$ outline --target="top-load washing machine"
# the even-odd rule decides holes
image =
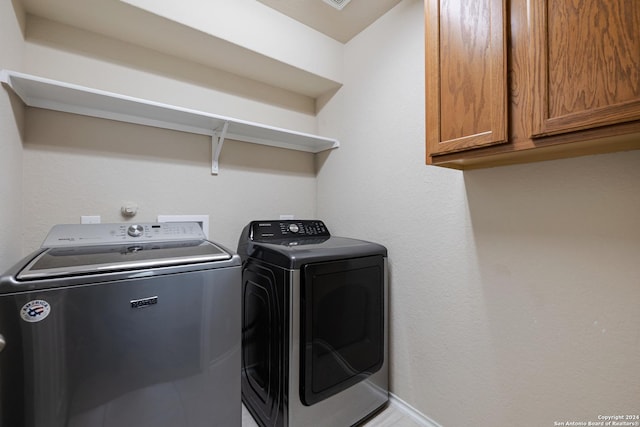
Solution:
[[[0,427],[189,427],[236,426],[241,425],[240,379],[240,332],[241,307],[240,259],[236,254],[207,240],[197,223],[162,223],[158,224],[120,224],[60,225],[53,228],[40,249],[20,262],[0,278]]]
[[[242,400],[260,426],[302,427],[307,426],[347,427],[361,423],[388,402],[388,380],[387,251],[384,246],[366,241],[332,236],[323,222],[318,220],[296,220],[292,221],[253,221],[244,228],[239,241],[238,252],[243,261],[242,274]]]

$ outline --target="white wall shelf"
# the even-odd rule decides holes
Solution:
[[[137,98],[7,70],[0,70],[0,80],[9,87],[28,106],[126,122],[210,136],[212,140],[212,174],[218,174],[218,160],[224,139],[229,139],[307,152],[315,153],[339,147],[339,140],[260,124]]]

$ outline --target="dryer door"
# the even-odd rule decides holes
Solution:
[[[380,256],[365,257],[304,265],[302,273],[300,398],[307,407],[321,401],[361,381],[380,369],[384,360],[384,258]]]

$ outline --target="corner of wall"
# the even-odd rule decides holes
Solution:
[[[19,100],[3,87],[0,92],[0,155],[0,218],[0,271],[3,271],[18,260],[22,255],[22,240],[20,234],[22,227],[22,150],[23,107]],[[21,70],[23,64],[25,21],[25,13],[19,0],[13,0],[9,2],[0,2],[0,26],[3,30],[3,36],[0,40],[0,69],[6,69]]]

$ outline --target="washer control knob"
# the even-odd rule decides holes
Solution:
[[[300,230],[298,225],[294,223],[293,223],[289,225],[289,231],[291,231],[293,233],[298,233],[299,231]]]
[[[142,225],[132,225],[128,227],[127,234],[132,237],[140,237],[143,233],[144,229]]]

